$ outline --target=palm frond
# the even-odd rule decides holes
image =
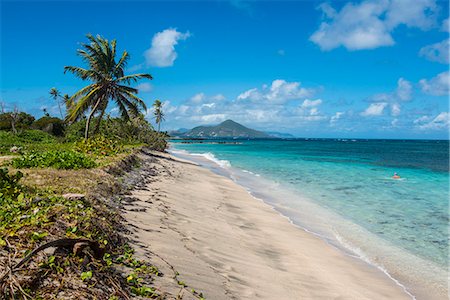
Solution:
[[[119,83],[123,83],[130,84],[134,82],[136,82],[140,79],[153,79],[153,77],[149,74],[144,73],[140,73],[140,74],[127,75],[116,79],[116,82]]]

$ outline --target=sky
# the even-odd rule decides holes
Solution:
[[[0,100],[8,111],[15,107],[41,118],[45,107],[52,115],[59,116],[57,104],[49,95],[49,90],[54,86],[64,94],[72,94],[87,84],[71,74],[64,74],[64,65],[85,66],[75,51],[87,42],[86,33],[97,34],[116,40],[120,51],[127,50],[131,56],[126,73],[150,73],[154,79],[143,81],[136,85],[142,98],[149,108],[144,113],[153,124],[151,105],[156,98],[162,101],[166,119],[161,127],[166,130],[216,124],[229,118],[255,129],[288,133],[301,137],[449,139],[449,1],[424,0],[334,1],[190,1],[8,1],[0,0],[1,23],[0,56],[1,75]],[[112,105],[108,109],[113,116],[118,110]]]

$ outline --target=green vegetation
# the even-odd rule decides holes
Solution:
[[[65,72],[70,72],[91,83],[71,96],[63,95],[55,87],[50,90],[50,97],[57,102],[61,118],[51,116],[44,108],[44,116],[38,119],[15,108],[6,113],[2,104],[0,119],[0,299],[46,299],[56,291],[67,290],[74,298],[121,299],[133,295],[151,298],[162,298],[159,293],[151,284],[154,278],[163,275],[157,267],[134,258],[132,249],[126,245],[126,239],[117,231],[122,225],[116,207],[120,200],[116,194],[122,189],[121,181],[109,173],[103,166],[120,169],[120,163],[134,165],[139,162],[135,154],[142,146],[162,152],[167,148],[166,134],[159,132],[160,123],[164,118],[161,101],[155,109],[158,127],[156,132],[140,111],[147,108],[142,99],[136,97],[138,90],[128,85],[142,79],[153,79],[149,74],[124,75],[124,70],[130,55],[125,50],[116,62],[116,41],[88,35],[89,44],[83,44],[83,49],[78,51],[89,68],[65,67]],[[75,246],[67,248],[61,247],[52,255],[40,253],[25,263],[30,265],[14,270],[13,263],[33,252],[36,247],[59,239],[89,239],[93,244],[86,249],[77,250]],[[121,117],[112,117],[106,114],[108,105],[112,102],[117,105]],[[66,193],[82,193],[80,198],[68,198]],[[96,258],[92,245],[98,246],[101,255]],[[122,277],[117,269],[126,270],[127,276]],[[62,105],[67,109],[65,117]]]
[[[100,121],[103,117],[110,101],[115,101],[123,119],[128,120],[131,115],[136,117],[139,113],[139,108],[146,110],[146,106],[143,100],[136,96],[138,90],[128,85],[136,82],[141,79],[153,79],[150,74],[141,74],[125,75],[124,70],[130,57],[127,51],[123,52],[119,60],[116,63],[116,40],[109,41],[99,35],[95,37],[89,34],[87,37],[91,44],[82,44],[84,49],[79,49],[78,53],[88,65],[89,69],[79,67],[69,66],[64,67],[65,72],[70,72],[84,80],[90,80],[92,83],[75,93],[70,99],[73,103],[68,113],[67,119],[70,123],[76,121],[83,117],[88,110],[90,110],[86,121],[85,138],[87,139],[89,135],[89,129],[91,120],[96,112],[100,112],[100,117],[94,132],[96,133],[100,125]]]
[[[92,168],[96,166],[96,164],[94,160],[82,153],[77,152],[72,150],[58,151],[53,150],[53,151],[38,152],[24,153],[20,157],[12,159],[11,165],[16,168],[35,168],[39,167],[41,168],[52,167],[58,169],[73,169]]]
[[[160,126],[161,122],[165,119],[165,116],[162,110],[162,102],[159,100],[155,100],[155,101],[153,104],[154,111],[154,115],[155,121],[158,126],[158,132],[160,132]]]

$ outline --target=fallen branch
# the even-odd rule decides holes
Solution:
[[[0,281],[1,283],[8,274],[13,272],[19,268],[28,261],[35,255],[39,252],[51,247],[72,249],[72,250],[76,256],[87,246],[92,249],[95,258],[99,259],[103,257],[104,252],[104,248],[100,247],[98,242],[87,239],[79,238],[77,239],[63,238],[46,243],[38,247],[31,252],[24,258],[18,263],[0,277]]]

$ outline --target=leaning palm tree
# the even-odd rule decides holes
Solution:
[[[50,92],[49,92],[53,99],[57,102],[61,117],[62,120],[64,118],[62,112],[60,102],[58,99],[58,98],[62,98],[60,93],[59,90],[54,87],[50,89]]]
[[[72,105],[73,105],[73,101],[72,103],[71,98],[68,94],[66,94],[62,97],[63,99],[63,101],[66,107],[66,111],[69,111],[70,110]]]
[[[136,96],[138,90],[128,85],[137,82],[140,78],[152,79],[151,74],[141,74],[125,75],[124,70],[130,57],[127,51],[124,51],[118,61],[116,61],[116,40],[109,41],[98,35],[95,37],[89,34],[87,37],[91,43],[82,45],[83,49],[79,49],[78,53],[87,64],[88,68],[84,68],[72,66],[67,66],[64,68],[65,72],[70,72],[84,80],[92,82],[71,96],[69,100],[72,104],[66,118],[70,123],[80,119],[88,110],[89,112],[86,123],[85,134],[85,138],[88,139],[91,119],[98,111],[100,114],[98,122],[100,122],[110,101],[114,101],[124,119],[129,119],[130,114],[137,115],[140,107],[145,110],[146,106],[142,99]]]
[[[154,115],[155,121],[158,126],[158,132],[160,132],[160,128],[161,122],[165,120],[165,115],[162,110],[162,104],[160,100],[155,100],[155,101],[153,104],[154,111]]]

